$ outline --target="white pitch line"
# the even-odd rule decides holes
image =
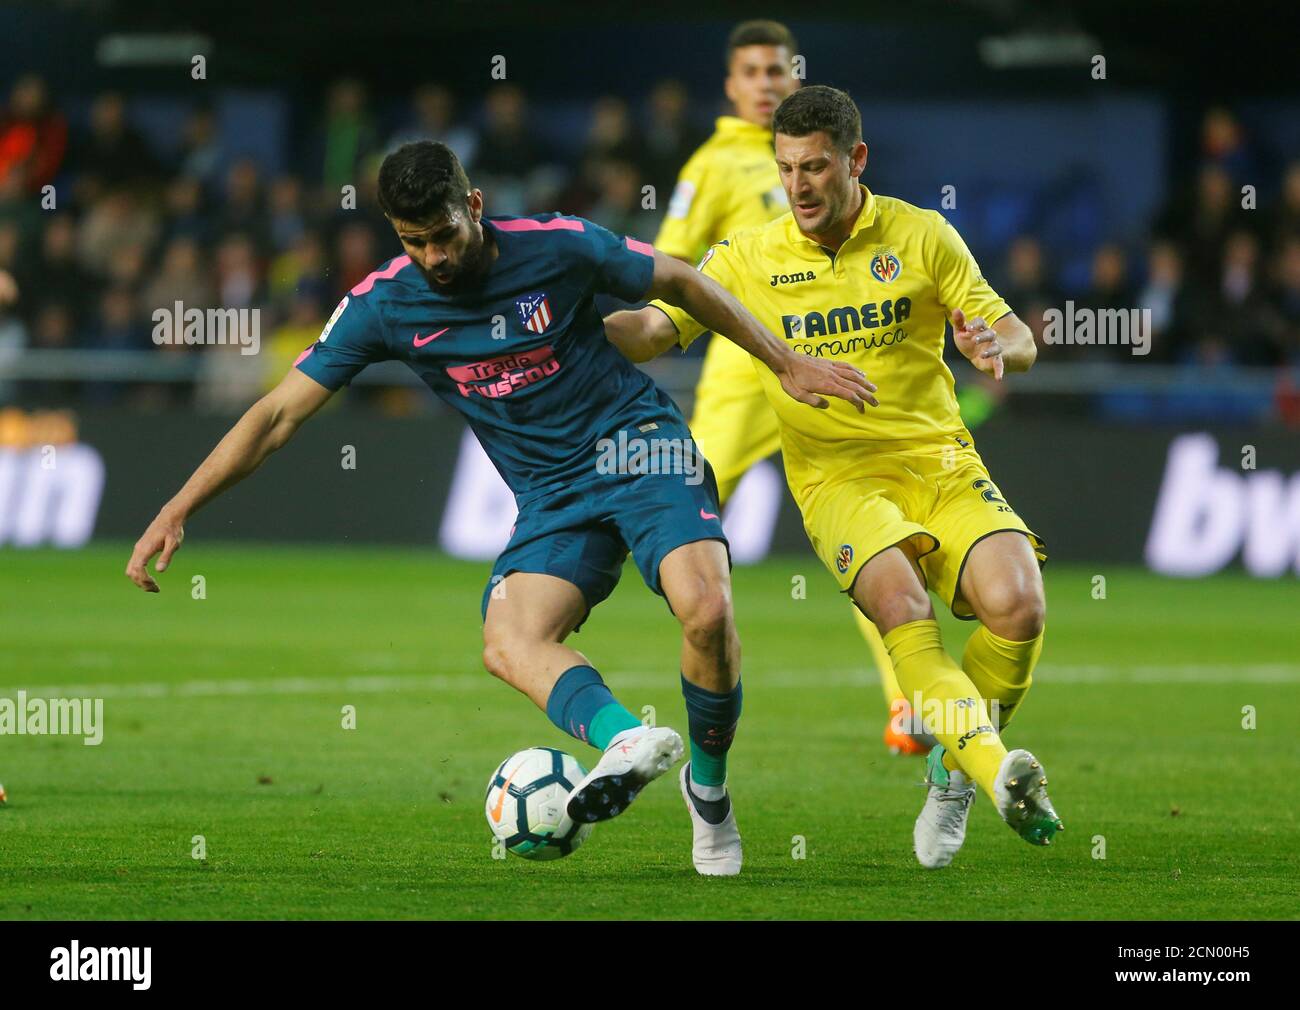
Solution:
[[[16,685],[0,688],[0,697],[11,696],[21,689],[30,697],[155,698],[211,698],[255,696],[425,692],[498,690],[503,685],[485,672],[442,674],[359,675],[343,677],[185,680],[173,682],[120,683],[112,682],[70,685]],[[1040,688],[1054,684],[1300,684],[1300,664],[1188,665],[1167,664],[1123,667],[1043,665],[1034,674]],[[876,687],[877,681],[873,670],[831,669],[803,673],[750,671],[745,676],[752,689],[784,690]],[[610,671],[607,678],[615,689],[651,690],[674,686],[677,678],[670,672]]]

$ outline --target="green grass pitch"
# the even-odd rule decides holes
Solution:
[[[562,747],[590,766],[594,752],[557,732],[528,702],[481,670],[478,601],[489,568],[412,550],[212,546],[195,537],[162,578],[162,596],[144,596],[123,577],[127,545],[101,545],[79,553],[5,551],[0,557],[0,696],[66,694],[105,698],[104,743],[91,748],[75,737],[0,736],[0,777],[11,798],[0,810],[0,918],[1035,918],[1294,918],[1300,824],[1294,793],[1300,689],[1295,584],[1227,575],[1204,581],[1168,581],[1133,570],[1048,567],[1048,641],[1034,688],[1008,736],[1043,759],[1067,831],[1051,849],[1030,848],[999,821],[986,797],[977,800],[965,849],[949,870],[922,872],[911,853],[911,825],[922,800],[920,759],[890,757],[879,743],[885,706],[844,601],[811,556],[777,560],[735,571],[735,600],[744,648],[745,710],[730,769],[747,862],[739,879],[699,879],[690,866],[690,826],[672,776],[650,787],[626,816],[600,826],[574,857],[548,864],[493,859],[482,803],[488,775],[509,752],[537,743]],[[656,707],[658,721],[684,730],[676,622],[629,568],[619,589],[575,639],[629,708]],[[947,647],[958,657],[968,627],[943,616]],[[356,706],[356,729],[343,729],[343,706]],[[205,577],[206,599],[192,599],[193,576]],[[1094,574],[1106,576],[1105,599],[1093,599]],[[807,576],[806,599],[791,597],[797,575]],[[1243,707],[1253,706],[1258,728],[1243,729]],[[207,859],[191,857],[201,834]]]

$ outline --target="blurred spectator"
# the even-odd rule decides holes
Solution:
[[[660,201],[666,201],[671,193],[681,168],[706,137],[692,126],[689,117],[689,93],[680,81],[669,79],[656,84],[649,98],[649,119],[645,137],[646,154],[645,167],[647,181],[655,187]]]
[[[66,350],[77,346],[75,321],[69,307],[59,302],[45,302],[37,313],[30,333],[29,346],[42,350]],[[81,387],[80,383],[72,381],[42,380],[26,383],[25,390],[27,394],[45,400],[67,400],[75,396]]]
[[[1198,285],[1215,286],[1223,252],[1229,233],[1249,225],[1241,205],[1240,193],[1225,170],[1217,164],[1207,164],[1199,171],[1194,192],[1175,201],[1163,214],[1157,230],[1161,236],[1172,238],[1185,250],[1189,280]]]
[[[1122,248],[1111,242],[1098,248],[1093,257],[1091,271],[1091,285],[1086,295],[1080,302],[1081,306],[1098,312],[1109,309],[1126,310],[1136,307],[1136,296],[1129,283],[1127,258]],[[1071,357],[1087,361],[1124,360],[1130,356],[1130,348],[1109,342],[1093,347],[1077,346],[1072,349]],[[1099,331],[1095,336],[1101,338]]]
[[[52,183],[62,164],[67,145],[67,125],[63,115],[50,106],[46,84],[40,76],[26,75],[17,80],[12,89],[8,107],[0,113],[0,179],[15,175],[20,186],[29,194],[38,194],[43,186]]]
[[[210,242],[213,236],[214,228],[205,210],[204,192],[198,178],[184,175],[174,178],[167,186],[164,193],[165,221],[163,227],[165,240],[186,237],[202,243]]]
[[[530,177],[543,162],[543,153],[528,123],[525,98],[520,88],[507,84],[497,84],[489,91],[485,104],[485,124],[480,139],[473,177],[475,184],[489,193],[491,214],[524,214],[530,210]]]
[[[1293,238],[1300,237],[1300,161],[1295,161],[1288,166],[1283,179],[1280,205],[1273,217],[1274,224],[1273,241],[1275,247],[1280,248]]]
[[[479,141],[472,129],[455,123],[455,102],[450,91],[440,84],[424,84],[415,90],[411,99],[412,117],[390,136],[385,149],[390,152],[406,143],[421,140],[430,140],[442,142],[453,149],[464,166],[473,167]]]
[[[587,214],[592,220],[617,234],[634,236],[647,241],[653,239],[655,219],[650,212],[642,208],[641,176],[636,166],[627,160],[608,160],[600,162],[597,175],[599,187],[598,198]]]
[[[313,230],[306,230],[300,235],[291,248],[274,260],[270,268],[269,279],[271,297],[277,304],[286,305],[300,293],[309,295],[323,303],[333,298],[327,275],[328,269],[324,242],[320,234]]]
[[[144,138],[127,120],[125,100],[117,92],[107,92],[96,98],[91,109],[89,134],[76,148],[83,197],[92,199],[101,190],[149,182],[156,174],[156,161]]]
[[[1098,307],[1128,308],[1132,306],[1133,294],[1128,282],[1128,269],[1127,258],[1122,248],[1114,243],[1105,243],[1097,250],[1093,257],[1091,275],[1091,286],[1088,297],[1090,303]]]
[[[1022,235],[1014,239],[1007,252],[1007,270],[1006,299],[1013,307],[1030,302],[1052,305],[1058,301],[1059,295],[1047,279],[1042,247],[1038,239],[1027,235]]]
[[[1007,258],[1007,282],[1004,286],[1007,302],[1030,329],[1039,347],[1043,348],[1046,325],[1046,314],[1049,309],[1063,307],[1060,295],[1047,280],[1043,250],[1038,240],[1031,236],[1023,235],[1017,237],[1010,245]],[[1059,358],[1060,353],[1054,350],[1053,354]]]
[[[1202,123],[1201,138],[1202,151],[1206,160],[1222,168],[1227,175],[1243,183],[1256,182],[1257,163],[1248,143],[1245,130],[1235,115],[1227,107],[1215,106],[1207,111]]]
[[[211,107],[201,106],[193,111],[185,124],[178,161],[179,173],[183,176],[195,180],[202,186],[214,190],[218,182],[224,155],[215,114]]]
[[[1274,313],[1277,343],[1290,365],[1300,365],[1300,235],[1294,235],[1283,244],[1277,255],[1274,268],[1274,290],[1272,307]]]
[[[75,332],[75,320],[69,307],[62,302],[53,301],[44,303],[37,314],[32,331],[32,346],[44,349],[60,349],[74,346]]]
[[[1150,361],[1171,362],[1177,360],[1188,352],[1194,311],[1192,295],[1184,281],[1183,258],[1177,245],[1166,241],[1157,241],[1151,245],[1148,253],[1146,285],[1137,297],[1137,307],[1151,312],[1152,348]]]
[[[100,301],[97,325],[94,332],[93,342],[96,347],[103,349],[138,351],[152,348],[151,327],[143,321],[137,309],[136,300],[128,287],[114,286],[106,290]],[[171,302],[165,301],[153,306],[171,308]]]
[[[21,288],[12,275],[0,269],[0,365],[17,359],[27,345],[27,330],[17,310],[21,297]],[[0,403],[14,399],[15,384],[0,379]]]
[[[335,301],[339,300],[376,268],[375,235],[369,226],[361,222],[353,222],[344,226],[339,232],[335,241],[335,259],[338,267],[332,294]]]
[[[305,228],[302,206],[302,191],[300,181],[295,176],[281,176],[272,183],[269,194],[269,213],[268,234],[271,248],[277,252],[285,251],[298,240]]]
[[[257,254],[253,241],[244,234],[231,234],[221,241],[216,250],[217,279],[216,306],[225,309],[254,308],[261,289],[261,279]]]
[[[259,251],[264,250],[268,243],[268,226],[263,202],[260,175],[257,164],[251,158],[241,158],[232,164],[226,174],[225,191],[220,221],[220,232],[223,236],[233,233],[242,233],[251,239]]]
[[[1243,230],[1234,232],[1225,243],[1220,279],[1211,314],[1216,321],[1216,330],[1225,337],[1232,359],[1240,364],[1268,366],[1280,363],[1282,355],[1271,328],[1261,269],[1259,241],[1252,233]]]
[[[21,237],[21,232],[17,224],[12,221],[0,221],[0,271],[4,271],[12,276],[17,272],[20,257]]]
[[[593,106],[589,128],[583,152],[584,159],[625,161],[635,167],[642,163],[644,152],[640,139],[634,132],[630,111],[626,102],[616,96],[606,95],[597,99]]]
[[[489,93],[484,106],[485,122],[474,167],[478,172],[493,176],[507,177],[521,174],[541,159],[541,153],[527,122],[526,100],[521,89],[509,84],[497,84]]]
[[[31,240],[39,231],[43,214],[38,201],[31,198],[24,189],[20,175],[16,173],[12,173],[6,177],[0,178],[0,224],[8,223],[16,226],[22,240]]]
[[[94,204],[86,215],[80,230],[79,253],[83,267],[95,275],[103,278],[114,272],[114,260],[132,250],[150,250],[158,237],[161,228],[154,214],[128,189],[117,189],[106,194]]]
[[[213,304],[212,291],[197,242],[190,237],[177,237],[167,244],[154,279],[144,289],[141,299],[146,315],[159,308],[171,309],[176,302],[182,302],[186,309],[195,308],[206,309]]]
[[[40,238],[40,247],[34,256],[24,257],[20,270],[16,271],[20,289],[39,293],[42,299],[62,302],[70,307],[78,322],[87,318],[89,305],[96,295],[97,282],[79,263],[77,257],[77,227],[71,213],[60,212],[49,217]],[[34,313],[36,306],[28,303],[27,314]]]
[[[322,152],[319,165],[320,177],[326,191],[326,198],[334,201],[344,185],[356,185],[359,164],[376,147],[376,133],[367,108],[366,92],[362,84],[354,79],[343,79],[333,84],[326,98],[326,114],[321,133]]]
[[[293,299],[288,318],[270,334],[267,343],[263,345],[263,357],[265,364],[263,387],[267,391],[280,381],[302,351],[318,339],[325,324],[325,317],[322,304],[314,293],[304,292]]]

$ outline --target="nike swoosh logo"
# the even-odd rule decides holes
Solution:
[[[499,823],[502,815],[510,783],[518,770],[518,766],[508,777],[499,794],[497,803],[491,812],[491,816],[494,823]]]
[[[414,346],[419,348],[424,346],[449,330],[449,326],[435,333],[432,333],[422,339],[418,333],[414,336],[413,341]]]
[[[701,507],[699,514],[702,519],[707,520],[715,520],[719,518],[716,514],[708,513]]]

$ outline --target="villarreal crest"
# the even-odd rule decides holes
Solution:
[[[897,257],[891,252],[883,251],[877,253],[870,262],[870,272],[877,281],[887,283],[894,281],[901,272],[901,264]]]

